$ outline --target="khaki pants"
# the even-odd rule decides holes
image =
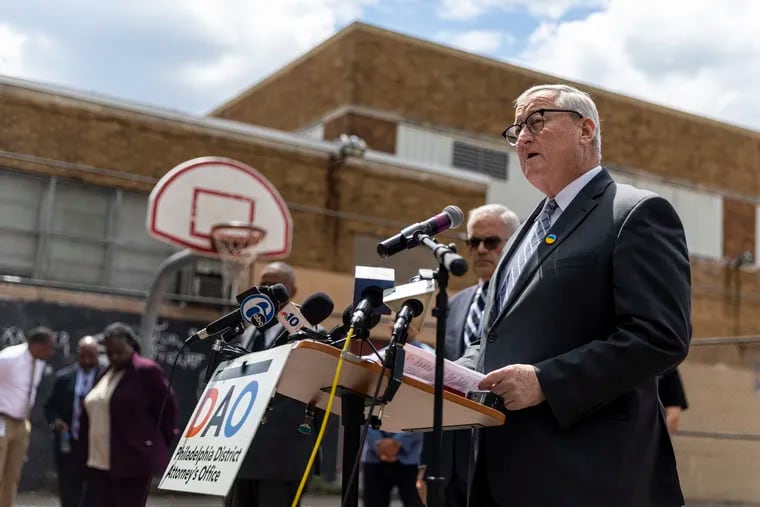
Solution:
[[[29,420],[21,421],[0,415],[4,428],[4,435],[0,437],[0,507],[13,507],[24,461],[29,442],[30,428]]]

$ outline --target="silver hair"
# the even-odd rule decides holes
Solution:
[[[500,219],[508,232],[508,236],[512,235],[520,225],[520,221],[516,213],[505,206],[498,204],[486,204],[469,211],[468,215],[467,230],[468,236],[471,236],[472,223],[478,218],[482,216],[491,216]]]
[[[515,109],[519,107],[527,101],[529,97],[538,93],[547,92],[551,93],[555,102],[558,107],[575,110],[584,116],[590,118],[595,124],[596,128],[593,140],[593,147],[600,160],[602,155],[601,140],[601,126],[598,111],[595,103],[589,94],[569,85],[559,84],[546,84],[544,85],[536,85],[523,92],[514,102]]]

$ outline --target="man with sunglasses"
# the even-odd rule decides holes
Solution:
[[[505,206],[494,204],[487,204],[471,210],[468,215],[467,230],[467,243],[471,267],[478,278],[478,283],[459,292],[450,299],[446,330],[445,358],[453,361],[460,358],[468,346],[479,339],[479,326],[488,292],[490,279],[496,268],[503,248],[520,223],[516,214]],[[471,454],[471,430],[456,430],[444,432],[441,473],[446,479],[445,489],[446,507],[467,507],[467,484]],[[432,447],[432,434],[426,433],[422,461],[429,464]],[[420,480],[417,485],[421,495],[424,499],[426,489],[424,481]]]
[[[679,364],[687,354],[690,337],[690,263],[682,224],[672,205],[659,195],[615,182],[601,164],[600,122],[596,106],[588,94],[566,85],[541,85],[525,91],[515,102],[515,122],[502,133],[517,152],[524,176],[546,196],[514,235],[492,278],[479,337],[459,362],[487,374],[478,386],[502,397],[507,415],[505,425],[478,431],[475,469],[470,489],[470,504],[482,507],[526,506],[605,507],[676,507],[684,504],[665,418],[658,399],[657,377]]]

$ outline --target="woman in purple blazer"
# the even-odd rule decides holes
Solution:
[[[104,342],[110,365],[99,377],[84,401],[85,408],[81,429],[88,447],[88,466],[90,470],[90,483],[94,490],[96,505],[112,507],[144,507],[152,476],[162,474],[169,458],[169,449],[176,434],[176,404],[163,371],[157,363],[139,355],[139,345],[133,330],[125,324],[113,323],[104,330]],[[167,394],[168,399],[161,415],[162,405]]]

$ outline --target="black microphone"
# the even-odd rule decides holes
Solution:
[[[380,287],[374,286],[367,286],[361,293],[361,299],[358,304],[354,307],[350,321],[350,327],[363,327],[366,325],[368,316],[370,315],[373,309],[383,304],[383,291]]]
[[[307,321],[313,326],[317,326],[331,315],[334,309],[334,303],[330,297],[323,292],[317,292],[307,297],[304,301],[301,307],[301,312]]]
[[[278,313],[277,319],[279,323],[283,325],[283,330],[272,342],[272,347],[278,346],[293,340],[309,338],[323,340],[329,337],[317,331],[311,330],[308,326],[316,326],[330,316],[334,308],[334,303],[328,295],[322,292],[317,292],[307,297],[299,308],[293,303],[284,306]]]
[[[350,326],[350,323],[353,312],[353,305],[349,304],[343,311],[342,316],[341,323],[337,325],[327,332],[328,336],[331,341],[336,341],[344,338]]]
[[[423,303],[417,299],[407,299],[402,305],[401,309],[397,312],[392,331],[391,338],[391,343],[399,343],[403,345],[406,341],[408,328],[414,318],[422,314],[424,307]]]
[[[337,346],[340,342],[344,341],[351,326],[351,322],[353,314],[353,305],[347,306],[342,315],[342,323],[336,326],[327,333],[330,341],[330,345]],[[379,324],[383,314],[377,313],[371,313],[366,323],[366,329],[363,333],[359,333],[360,337],[369,335],[369,331]]]
[[[248,322],[258,328],[264,328],[273,321],[276,312],[289,298],[288,292],[283,284],[276,284],[269,286],[252,287],[238,296],[241,307],[232,311],[214,321],[185,340],[185,344],[191,344],[218,334],[228,329],[238,327],[240,334],[243,330],[243,321]],[[229,338],[235,337],[234,332]]]
[[[464,222],[464,215],[461,208],[451,205],[445,207],[441,213],[423,222],[413,224],[405,228],[398,234],[377,244],[377,253],[384,258],[391,256],[405,249],[410,249],[420,245],[419,235],[424,234],[429,236],[433,236],[451,228],[457,228]]]

